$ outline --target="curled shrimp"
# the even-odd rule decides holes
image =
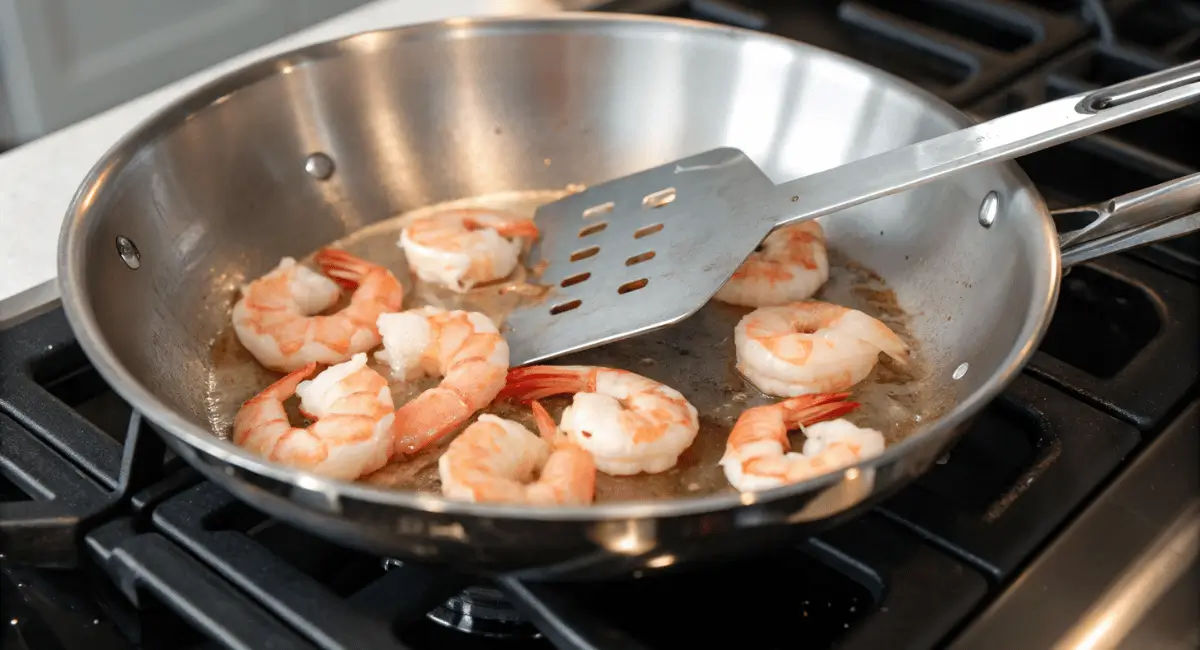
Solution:
[[[591,454],[599,470],[611,475],[626,475],[661,472],[674,467],[680,454],[692,444],[697,434],[699,423],[696,409],[678,392],[668,386],[628,371],[590,366],[529,366],[510,370],[506,384],[498,399],[534,400],[557,394],[574,394],[572,405],[564,410],[559,426],[572,442]]]
[[[541,438],[516,422],[484,413],[452,441],[438,462],[443,494],[448,497],[475,502],[520,503],[538,505],[587,505],[593,501],[595,492],[596,466],[589,454],[559,435],[551,417],[536,401],[532,405]]]
[[[324,275],[296,263],[293,258],[284,257],[276,268],[243,288],[241,297],[232,310],[232,319],[236,336],[245,348],[265,367],[280,372],[289,372],[313,363],[330,364],[344,362],[357,353],[367,351],[379,345],[380,337],[376,328],[376,320],[380,314],[400,309],[403,298],[403,287],[389,270],[336,249],[322,249],[315,257]],[[333,306],[340,298],[339,284],[352,291],[348,306],[334,314],[317,315]]]
[[[336,479],[351,480],[382,468],[392,456],[391,424],[394,416],[392,399],[387,380],[366,365],[368,355],[359,352],[348,361],[330,367],[308,380],[318,365],[311,363],[285,376],[242,405],[234,419],[233,442],[269,459]],[[283,402],[294,394],[301,398],[300,410],[307,417],[316,421],[308,427],[296,427],[290,424]]]
[[[910,352],[908,345],[883,323],[859,311],[823,302],[807,301],[780,306],[759,308],[742,318],[735,328],[735,345],[738,370],[760,390],[771,395],[785,397],[845,390],[862,381],[876,365],[881,351],[900,363],[908,363]]]
[[[857,403],[843,401],[849,393],[797,396],[774,404],[751,408],[743,412],[731,431],[724,456],[719,462],[730,484],[740,491],[759,491],[805,480],[846,467],[881,453],[886,445],[882,434],[872,429],[862,429],[847,421],[836,418],[857,408]],[[800,453],[792,452],[787,430],[804,427],[806,440]]]
[[[770,234],[714,296],[716,300],[735,305],[754,307],[780,305],[809,298],[829,279],[829,266],[823,229],[814,219],[802,223],[780,228]]]
[[[439,385],[424,392],[397,410],[393,428],[396,453],[412,454],[465,423],[473,414],[491,402],[503,386],[509,362],[509,348],[493,322],[483,313],[424,307],[381,316],[377,320],[384,347],[375,357],[389,366],[393,376],[408,381],[427,376],[443,377]]]
[[[533,221],[505,211],[481,209],[453,209],[431,215],[414,221],[402,230],[399,242],[411,270],[423,281],[444,286],[460,293],[468,291],[476,285],[506,278],[516,268],[524,239],[532,240],[538,237],[539,231]]]

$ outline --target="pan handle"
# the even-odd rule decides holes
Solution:
[[[1100,257],[1129,250],[1183,236],[1200,230],[1200,172],[1089,206],[1056,210],[1052,214],[1059,229],[1060,249],[1062,264],[1065,268]]]

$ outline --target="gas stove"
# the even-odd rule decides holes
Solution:
[[[0,647],[45,650],[84,648],[670,648],[708,643],[766,648],[1040,648],[1068,642],[1071,647],[1200,648],[1198,572],[1200,417],[1200,238],[1193,236],[1075,268],[1064,280],[1054,323],[1029,366],[933,470],[869,513],[818,537],[771,554],[598,584],[542,584],[504,578],[485,584],[445,570],[366,555],[340,547],[265,517],[204,479],[168,453],[147,422],[104,383],[77,346],[60,308],[49,304],[0,330],[0,612]],[[595,9],[696,18],[770,32],[840,52],[901,75],[982,119],[1091,87],[1111,83],[1200,56],[1200,3],[1186,0],[810,0],[619,0]],[[1197,171],[1200,112],[1185,108],[1018,160],[1054,207],[1089,203]]]

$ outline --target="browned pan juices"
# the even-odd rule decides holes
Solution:
[[[717,463],[723,454],[728,432],[744,409],[776,401],[753,388],[736,370],[732,331],[739,319],[751,310],[712,301],[691,318],[673,327],[555,360],[554,365],[598,365],[630,370],[672,386],[684,394],[700,413],[700,430],[694,443],[681,457],[676,467],[660,474],[618,477],[598,474],[596,501],[651,499],[732,491]],[[846,419],[882,431],[890,444],[906,438],[924,422],[939,417],[954,401],[927,371],[919,344],[910,331],[910,319],[882,278],[832,248],[830,279],[815,298],[850,307],[880,319],[913,347],[912,363],[902,370],[885,357],[867,379],[852,389],[852,399],[863,405]],[[331,245],[390,268],[406,286],[405,309],[428,305],[485,312],[499,324],[523,299],[497,285],[459,294],[415,280],[408,272],[398,241],[401,228],[417,217],[453,207],[483,207],[509,210],[532,217],[537,206],[565,195],[565,191],[537,191],[484,196],[422,208],[373,225]],[[260,367],[227,327],[214,342],[207,399],[211,426],[218,435],[228,436],[239,405],[280,376]],[[439,492],[437,461],[454,434],[418,454],[398,459],[361,480],[390,488]],[[534,430],[529,408],[514,404],[495,404],[487,412],[517,420]],[[397,384],[392,388],[398,406],[437,382],[426,380],[410,385]],[[554,397],[542,402],[557,420],[570,397]],[[803,434],[795,433],[793,443],[802,444]],[[511,280],[525,280],[524,271]]]

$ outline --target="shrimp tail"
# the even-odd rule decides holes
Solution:
[[[550,415],[539,402],[535,400],[531,400],[530,404],[535,422],[541,437],[552,444],[554,444],[557,436],[558,430],[557,426],[553,419]]]
[[[785,414],[785,421],[788,428],[792,429],[839,417],[853,411],[859,407],[860,403],[844,401],[850,394],[849,392],[836,393],[814,394],[800,396],[785,400],[779,403]]]
[[[292,396],[300,383],[312,375],[319,365],[315,362],[311,362],[306,365],[291,372],[279,379],[247,402],[266,399],[282,401]]]
[[[575,368],[555,366],[529,366],[509,369],[505,386],[496,397],[497,401],[514,399],[526,403],[554,395],[569,394],[594,390],[594,375]]]
[[[315,260],[325,274],[344,288],[351,290],[356,289],[366,276],[376,266],[368,262],[352,255],[346,251],[330,248],[323,248],[315,256]]]

